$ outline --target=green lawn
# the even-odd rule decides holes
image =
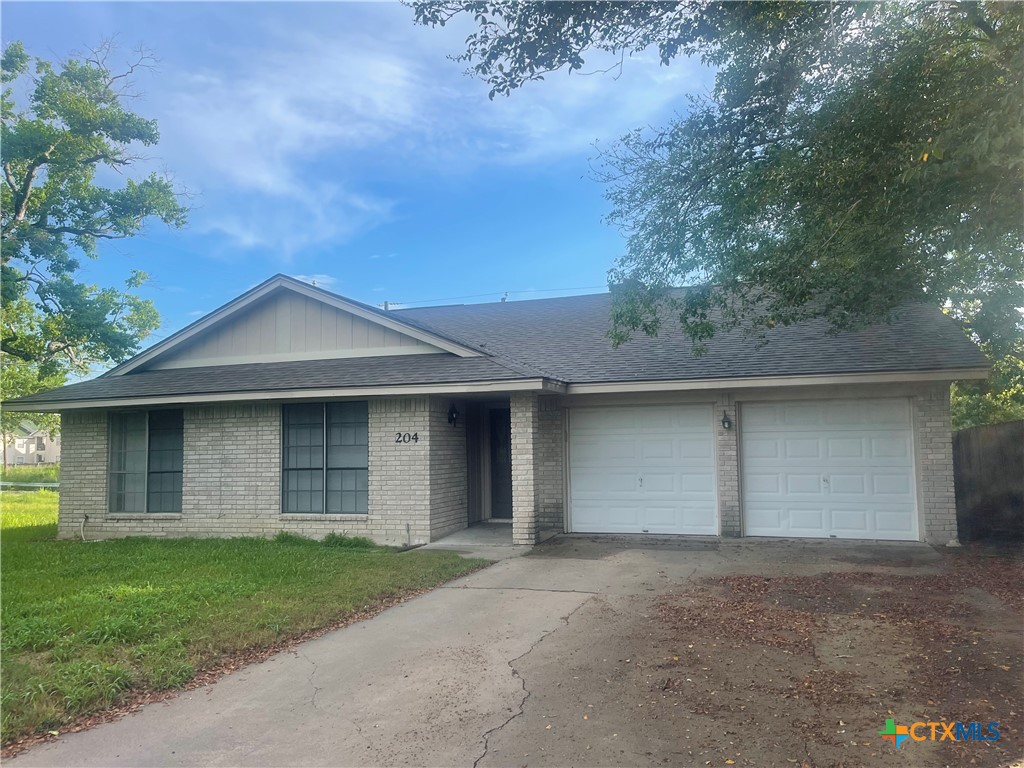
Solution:
[[[300,538],[212,540],[161,540],[137,538],[103,542],[55,541],[57,494],[49,491],[3,494],[0,533],[2,608],[0,615],[2,741],[42,729],[53,729],[76,716],[110,706],[135,689],[177,687],[228,653],[271,645],[307,630],[322,627],[403,592],[430,587],[476,567],[480,563],[442,552],[399,552],[340,537],[327,545]]]
[[[0,480],[11,482],[38,483],[50,483],[59,482],[60,476],[60,464],[51,464],[49,465],[26,465],[10,466],[4,471],[0,472]]]

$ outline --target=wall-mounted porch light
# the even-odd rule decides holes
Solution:
[[[721,421],[722,426],[724,430],[729,430],[732,428],[733,424],[726,411],[723,410],[723,415]]]
[[[447,416],[448,422],[453,428],[457,426],[457,421],[460,414],[455,404],[451,404]]]

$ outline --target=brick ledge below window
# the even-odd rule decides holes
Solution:
[[[162,521],[173,520],[179,520],[183,518],[182,513],[107,513],[104,519],[116,521],[164,520]]]
[[[346,521],[351,522],[367,522],[371,517],[367,514],[334,514],[312,513],[278,513],[278,519],[283,521],[290,520],[307,522],[316,521],[342,522]]]

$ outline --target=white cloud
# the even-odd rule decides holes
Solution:
[[[167,161],[187,183],[205,194],[192,219],[193,229],[222,237],[234,250],[261,249],[286,266],[304,249],[343,240],[388,220],[396,202],[373,190],[355,168],[366,155],[392,159],[420,171],[440,173],[462,172],[493,164],[541,163],[569,155],[587,157],[595,140],[612,141],[632,128],[663,119],[688,91],[710,79],[699,64],[681,60],[666,69],[654,57],[642,54],[625,60],[621,76],[553,73],[543,82],[529,84],[508,98],[487,99],[487,84],[462,75],[462,66],[446,57],[462,50],[469,20],[439,30],[416,27],[404,5],[297,5],[301,12],[283,14],[274,30],[255,27],[256,33],[226,42],[230,61],[181,74],[159,102],[168,106],[160,121],[164,136],[161,146],[178,154]],[[612,59],[599,56],[588,62],[588,69],[603,69]]]

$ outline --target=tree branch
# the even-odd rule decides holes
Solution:
[[[42,225],[39,228],[51,234],[69,234],[77,236],[86,236],[104,239],[124,239],[129,235],[116,233],[112,230],[93,229],[68,226],[62,226],[54,227]]]

